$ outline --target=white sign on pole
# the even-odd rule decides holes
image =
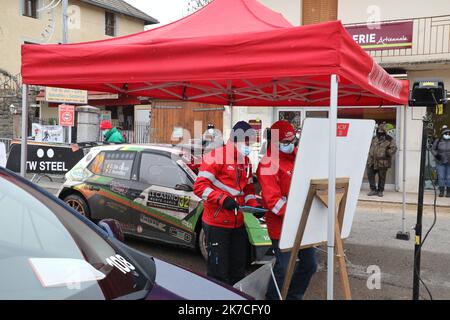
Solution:
[[[58,125],[41,125],[33,122],[32,127],[32,135],[35,139],[35,141],[40,142],[44,142],[63,143],[64,141],[64,134],[63,127],[62,127]]]
[[[301,139],[299,145],[299,151],[296,159],[279,245],[280,249],[289,249],[293,247],[311,180],[316,179],[327,179],[329,171],[329,159],[328,155],[329,137],[329,119],[306,118],[304,122]],[[343,240],[349,236],[358,199],[373,133],[375,122],[370,120],[338,119],[337,130],[336,161],[336,178],[349,177],[349,188],[342,230]],[[327,242],[327,214],[328,210],[318,199],[314,199],[301,245],[304,246]]]

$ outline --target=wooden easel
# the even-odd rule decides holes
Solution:
[[[308,219],[314,198],[316,197],[328,208],[328,179],[314,179],[310,181],[310,185],[299,226],[291,253],[290,259],[286,273],[281,294],[283,299],[286,298],[291,280],[293,275],[299,250],[301,249],[301,244]],[[334,265],[339,265],[340,276],[344,297],[347,300],[351,300],[351,294],[347,270],[346,266],[345,257],[341,235],[349,184],[349,178],[336,178],[336,205],[338,205],[338,212],[335,224],[335,260],[339,263]]]

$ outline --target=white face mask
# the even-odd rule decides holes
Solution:
[[[280,144],[280,151],[286,154],[291,154],[294,150],[295,147],[293,143],[288,143],[290,144]]]
[[[444,134],[443,137],[445,140],[449,140],[450,138],[450,134]]]
[[[207,130],[209,134],[213,134],[214,133],[214,129],[210,128],[212,129],[209,129]]]

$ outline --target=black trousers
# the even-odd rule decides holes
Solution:
[[[233,285],[244,277],[247,261],[248,240],[246,231],[244,226],[234,229],[211,226],[203,223],[208,249],[207,270],[207,275],[222,282]]]
[[[371,190],[374,191],[379,191],[383,192],[385,186],[386,176],[388,168],[373,169],[375,168],[370,166],[368,167],[367,168],[367,173]],[[378,173],[378,186],[377,188],[376,180],[376,176]]]

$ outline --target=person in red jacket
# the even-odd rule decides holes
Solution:
[[[207,275],[225,283],[232,285],[244,277],[247,258],[247,245],[248,241],[244,223],[243,214],[238,207],[243,205],[258,206],[253,185],[252,167],[248,157],[250,150],[250,146],[256,139],[256,133],[247,122],[241,121],[234,126],[229,140],[225,146],[215,149],[203,157],[198,176],[194,185],[194,193],[203,199],[204,211],[202,216],[203,228],[205,232],[208,250],[207,269]]]
[[[272,248],[276,258],[276,261],[273,269],[278,287],[281,290],[290,257],[290,252],[281,252],[279,248],[279,242],[284,215],[286,207],[297,150],[294,144],[296,133],[294,127],[287,121],[281,120],[276,122],[271,126],[270,133],[270,142],[266,154],[259,164],[257,171],[257,177],[261,186],[263,206],[269,210],[265,215],[269,236],[272,241]],[[297,264],[294,273],[288,292],[287,299],[300,300],[302,299],[311,279],[317,268],[314,248],[307,248],[299,251]],[[275,300],[280,299],[273,281],[270,281],[266,295],[266,299]]]

